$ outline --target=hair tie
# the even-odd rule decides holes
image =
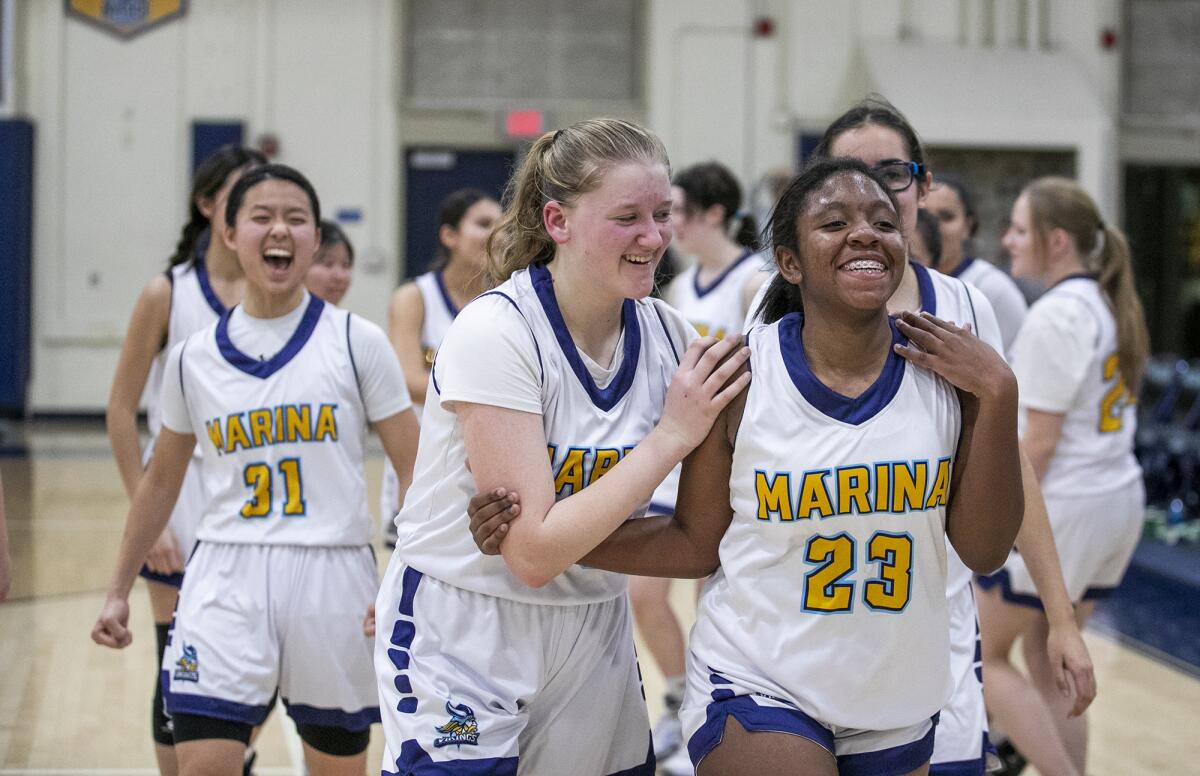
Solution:
[[[1098,221],[1098,230],[1102,232],[1106,230],[1106,226],[1103,220],[1102,219]]]
[[[564,132],[563,128],[556,130],[552,139],[552,144],[556,142]]]

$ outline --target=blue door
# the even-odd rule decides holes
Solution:
[[[495,196],[498,201],[513,170],[515,159],[515,151],[479,151],[437,147],[409,147],[405,155],[405,275],[410,278],[425,272],[437,255],[437,218],[439,206],[443,198],[455,190],[471,187],[480,189]]]

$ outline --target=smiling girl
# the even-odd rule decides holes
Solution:
[[[410,473],[418,429],[399,366],[382,330],[309,294],[302,284],[319,244],[319,204],[314,189],[299,172],[281,165],[265,165],[247,172],[229,192],[222,240],[236,254],[247,282],[243,302],[174,348],[167,359],[162,397],[163,426],[148,470],[138,483],[113,580],[91,637],[102,645],[120,649],[130,644],[128,595],[141,560],[166,523],[198,440],[208,501],[198,531],[199,544],[189,563],[162,669],[181,774],[238,774],[252,727],[263,722],[278,691],[304,742],[307,766],[313,776],[362,774],[370,724],[379,719],[368,645],[360,624],[377,587],[365,496],[363,452],[367,423],[372,424],[398,471]]]
[[[509,205],[489,246],[490,270],[499,285],[466,306],[452,324],[433,365],[414,483],[397,518],[398,542],[379,595],[376,664],[386,740],[385,773],[654,774],[654,762],[623,576],[575,565],[621,523],[644,514],[655,486],[704,436],[719,411],[750,381],[746,374],[726,384],[749,355],[735,340],[698,339],[687,321],[665,304],[649,298],[657,265],[672,238],[669,165],[664,147],[652,133],[625,121],[596,118],[539,136],[510,184]],[[502,485],[522,494],[523,512],[512,524],[502,558],[482,556],[472,542],[467,515],[468,495]]]

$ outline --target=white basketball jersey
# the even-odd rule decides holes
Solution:
[[[1010,347],[1018,332],[1026,314],[1028,306],[1019,288],[1009,275],[986,260],[973,258],[965,258],[951,275],[979,289],[990,302],[995,313],[999,325],[1004,347],[1003,354]]]
[[[960,408],[953,388],[933,373],[913,366],[892,352],[876,382],[856,400],[843,398],[820,383],[809,368],[800,339],[802,317],[796,312],[771,325],[756,326],[749,334],[753,375],[733,454],[730,484],[733,519],[720,545],[721,566],[703,592],[690,648],[699,664],[764,694],[784,699],[825,724],[875,730],[901,728],[931,717],[949,697],[945,535],[946,508],[960,425]]]
[[[168,271],[171,287],[171,302],[168,323],[168,333],[164,348],[155,356],[145,389],[145,397],[151,444],[147,449],[146,459],[161,428],[161,410],[160,399],[163,371],[168,353],[180,342],[192,334],[212,324],[226,312],[226,308],[212,289],[203,260],[204,253],[199,251],[193,260],[171,267]],[[202,239],[201,243],[205,248],[208,242]]]
[[[740,332],[745,316],[742,306],[742,292],[749,278],[760,268],[755,258],[758,254],[747,250],[705,287],[699,284],[699,265],[693,265],[685,270],[669,284],[664,295],[665,300],[683,314],[697,330],[701,336],[723,337],[727,334]]]
[[[541,388],[541,413],[557,499],[567,498],[604,474],[651,431],[659,419],[683,343],[674,341],[669,331],[682,332],[686,325],[673,309],[653,299],[624,302],[622,339],[617,348],[616,372],[605,387],[596,386],[568,332],[555,299],[551,275],[544,265],[533,265],[467,305],[492,305],[503,323],[520,328],[530,353],[536,352]],[[530,588],[510,573],[502,557],[482,555],[471,538],[466,503],[477,487],[467,467],[465,445],[454,414],[441,406],[439,379],[445,368],[439,357],[429,385],[440,400],[427,400],[412,484],[396,519],[398,559],[429,575],[466,590],[535,604],[579,604],[608,600],[626,592],[625,575],[574,565],[542,588]],[[451,328],[472,324],[463,314]],[[641,517],[649,501],[629,516]]]
[[[179,367],[184,399],[202,452],[204,483],[211,497],[197,535],[200,541],[318,546],[366,545],[371,539],[371,519],[367,508],[363,467],[366,419],[348,336],[351,314],[312,296],[294,333],[279,353],[264,362],[239,351],[227,334],[229,314],[184,341]]]
[[[1095,493],[1099,491],[1118,490],[1141,478],[1142,472],[1132,452],[1137,421],[1135,397],[1129,393],[1119,369],[1116,321],[1098,282],[1090,276],[1076,276],[1062,281],[1047,291],[1032,307],[1027,325],[1033,327],[1044,325],[1043,317],[1034,313],[1066,303],[1084,308],[1096,320],[1098,331],[1084,379],[1065,415],[1060,436],[1048,469],[1042,480],[1042,488],[1047,497]]]
[[[459,311],[446,289],[441,272],[427,272],[417,277],[414,281],[421,295],[424,308],[424,314],[421,332],[421,345],[425,355],[427,368],[432,366],[436,352]]]

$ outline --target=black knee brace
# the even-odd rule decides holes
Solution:
[[[165,713],[165,701],[163,695],[161,668],[165,652],[166,644],[170,625],[166,623],[155,623],[158,662],[155,669],[154,693],[152,703],[152,737],[156,744],[164,746],[174,746],[172,723]]]
[[[354,731],[339,727],[297,723],[296,727],[300,738],[313,749],[332,756],[351,756],[360,754],[368,748],[370,736],[370,728]]]
[[[192,714],[177,714],[172,716],[175,743],[207,739],[221,739],[239,741],[248,746],[251,737],[252,726],[248,724]]]

